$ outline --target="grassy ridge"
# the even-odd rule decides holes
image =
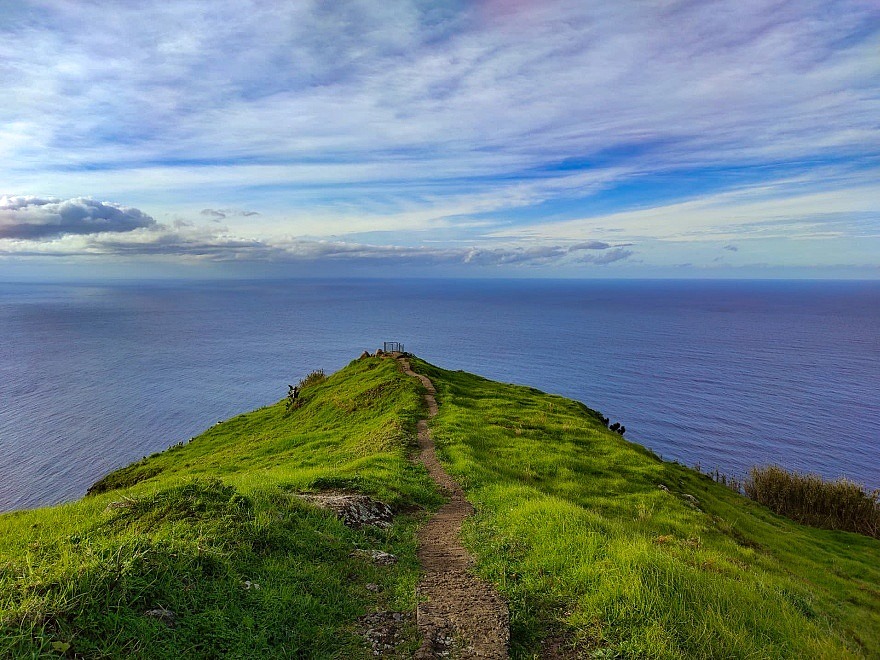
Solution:
[[[343,487],[374,495],[405,512],[438,506],[440,498],[424,470],[408,461],[416,421],[423,413],[416,382],[403,377],[392,360],[368,359],[355,362],[323,382],[304,388],[296,408],[287,413],[284,401],[221,423],[192,441],[111,473],[79,503],[0,515],[0,657],[278,657],[357,658],[370,654],[356,631],[356,618],[376,609],[413,611],[416,578],[415,531],[424,516],[400,514],[391,530],[353,530],[292,496],[293,491]],[[880,655],[880,541],[850,533],[807,528],[780,517],[690,469],[666,462],[606,429],[597,414],[571,400],[437,368],[415,359],[413,367],[429,375],[437,386],[440,412],[431,424],[443,460],[479,510],[463,530],[483,575],[495,582],[511,603],[514,658],[536,657],[543,642],[579,657],[687,658],[722,657],[836,658]],[[350,555],[354,547],[388,550],[401,557],[396,567],[379,567]],[[418,646],[416,631],[410,626],[399,656],[406,657]],[[160,608],[175,612],[174,626],[144,613]]]
[[[446,468],[460,481],[479,512],[465,530],[467,542],[478,558],[480,573],[497,584],[511,604],[514,658],[536,657],[543,639],[584,657],[693,658],[716,657],[842,658],[880,655],[880,542],[856,534],[810,529],[779,517],[693,470],[666,462],[604,428],[599,416],[578,403],[528,388],[496,383],[464,372],[449,372],[415,360],[413,366],[433,379],[441,408],[431,425]]]
[[[107,475],[85,499],[68,505],[0,515],[0,657],[285,657],[348,658],[367,657],[368,652],[355,630],[356,618],[373,609],[412,610],[418,569],[415,554],[416,517],[400,515],[391,530],[353,530],[291,496],[295,490],[344,486],[373,495],[403,510],[437,505],[439,498],[425,471],[406,460],[421,402],[414,384],[399,373],[393,360],[359,360],[322,383],[303,389],[301,406],[287,414],[283,402],[225,421],[192,441]],[[401,558],[395,567],[380,567],[349,555],[354,547],[389,550]],[[164,607],[175,613],[174,627],[144,612]],[[403,653],[418,643],[412,626]],[[380,585],[377,594],[364,588],[367,583]]]

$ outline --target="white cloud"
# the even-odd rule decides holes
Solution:
[[[339,240],[319,240],[288,236],[260,237],[242,235],[215,224],[200,225],[178,218],[170,226],[158,223],[138,209],[85,199],[55,200],[3,196],[0,200],[0,255],[26,257],[67,257],[102,256],[148,258],[179,257],[192,261],[307,262],[331,262],[393,264],[489,266],[536,266],[560,264],[588,264],[603,265],[628,258],[633,252],[603,241],[586,241],[570,244],[522,244],[510,243],[479,247],[456,247],[381,245]],[[217,213],[226,218],[226,213],[204,208],[202,215],[214,221]],[[7,211],[12,221],[4,223]],[[241,215],[251,212],[229,212]]]
[[[576,240],[583,235],[613,236],[618,240],[642,240],[648,237],[663,241],[728,241],[737,239],[774,238],[806,238],[845,234],[851,237],[876,237],[880,231],[880,183],[865,183],[856,187],[822,190],[820,181],[809,182],[815,186],[799,181],[784,180],[746,187],[723,193],[700,196],[684,202],[525,227],[493,231],[490,235],[496,239]]]
[[[382,266],[409,264],[425,267],[442,266],[463,266],[476,267],[511,266],[604,265],[629,258],[634,252],[621,248],[613,248],[590,254],[557,245],[522,247],[470,248],[382,245],[337,241],[290,238],[286,239],[251,239],[211,231],[203,227],[179,227],[148,230],[140,229],[124,234],[68,235],[45,241],[0,241],[0,255],[27,257],[68,257],[101,256],[147,258],[178,257],[190,261],[276,263],[355,264],[370,263]]]
[[[70,234],[94,234],[108,232],[127,232],[141,228],[152,228],[157,224],[153,218],[138,209],[109,202],[101,202],[86,198],[65,199],[43,199],[31,196],[1,196],[0,201],[0,239],[26,239],[35,240]]]
[[[876,145],[877,75],[876,41],[844,42],[878,18],[877,10],[856,1],[835,3],[834,21],[823,20],[830,10],[821,2],[786,4],[766,0],[731,4],[721,1],[701,3],[527,3],[503,18],[470,10],[456,15],[406,2],[337,4],[332,11],[310,2],[288,5],[254,2],[149,2],[107,9],[99,3],[46,2],[33,9],[31,20],[9,25],[0,56],[7,65],[0,81],[14,104],[7,104],[0,119],[44,125],[36,150],[21,146],[10,155],[29,155],[39,165],[104,161],[125,167],[125,161],[254,157],[314,158],[389,165],[405,151],[427,162],[456,157],[465,173],[533,166],[625,145],[660,144],[649,159],[653,166],[765,157],[769,151],[790,157],[830,148],[862,151],[866,137]]]
[[[469,228],[495,213],[493,250],[500,236],[537,237],[556,247],[589,239],[733,240],[748,235],[822,232],[824,228],[853,235],[859,231],[858,218],[876,211],[877,188],[845,177],[813,194],[777,187],[751,202],[741,188],[691,201],[564,222],[525,210],[592,195],[616,184],[698,168],[761,168],[830,160],[858,163],[880,155],[880,57],[880,6],[861,0],[783,2],[768,0],[645,3],[550,0],[511,3],[315,2],[156,0],[114,4],[60,0],[24,0],[7,13],[0,30],[0,176],[6,189],[127,200],[157,216],[202,208],[243,236],[323,235],[446,228],[469,241]],[[93,231],[88,222],[8,221],[7,238]],[[97,216],[92,219],[122,226],[138,220]],[[259,219],[228,209],[260,209]],[[160,236],[148,227],[131,235]],[[499,257],[515,262],[522,254]]]

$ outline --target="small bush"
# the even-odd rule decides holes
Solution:
[[[852,531],[880,539],[880,490],[869,492],[862,486],[845,478],[840,478],[834,481],[825,481],[821,476],[814,474],[805,475],[787,471],[779,466],[754,467],[743,485],[744,491],[748,496],[779,514],[808,525],[828,529]]]
[[[322,368],[311,372],[298,382],[297,386],[289,386],[289,390],[286,405],[286,412],[289,413],[293,410],[300,408],[303,404],[303,400],[300,396],[303,390],[311,386],[319,384],[327,380],[327,377]]]
[[[311,372],[300,381],[298,385],[299,389],[301,390],[313,385],[319,384],[325,381],[327,378],[323,369],[319,369]]]

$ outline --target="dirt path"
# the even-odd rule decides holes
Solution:
[[[418,585],[419,602],[416,619],[424,642],[415,657],[421,659],[453,657],[462,659],[483,658],[503,659],[508,657],[509,615],[506,603],[492,586],[471,573],[472,559],[459,540],[462,521],[474,511],[458,484],[449,476],[437,459],[427,419],[418,421],[419,460],[426,466],[431,477],[450,499],[420,531],[418,555],[424,574]],[[399,358],[405,374],[419,379],[427,390],[424,399],[428,408],[428,420],[437,414],[436,391],[428,377],[413,372],[408,359]]]

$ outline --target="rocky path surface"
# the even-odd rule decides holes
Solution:
[[[509,615],[506,604],[493,586],[477,577],[471,571],[473,559],[461,544],[459,538],[462,521],[474,511],[459,485],[451,478],[438,461],[427,421],[437,414],[436,390],[429,378],[414,372],[407,358],[400,358],[400,363],[405,373],[420,380],[428,392],[423,396],[428,408],[428,418],[418,421],[419,460],[426,466],[431,477],[450,499],[420,531],[418,555],[424,573],[418,585],[419,602],[417,613],[417,623],[423,639],[422,645],[415,657],[421,659],[446,658],[483,658],[502,659],[508,657]]]

